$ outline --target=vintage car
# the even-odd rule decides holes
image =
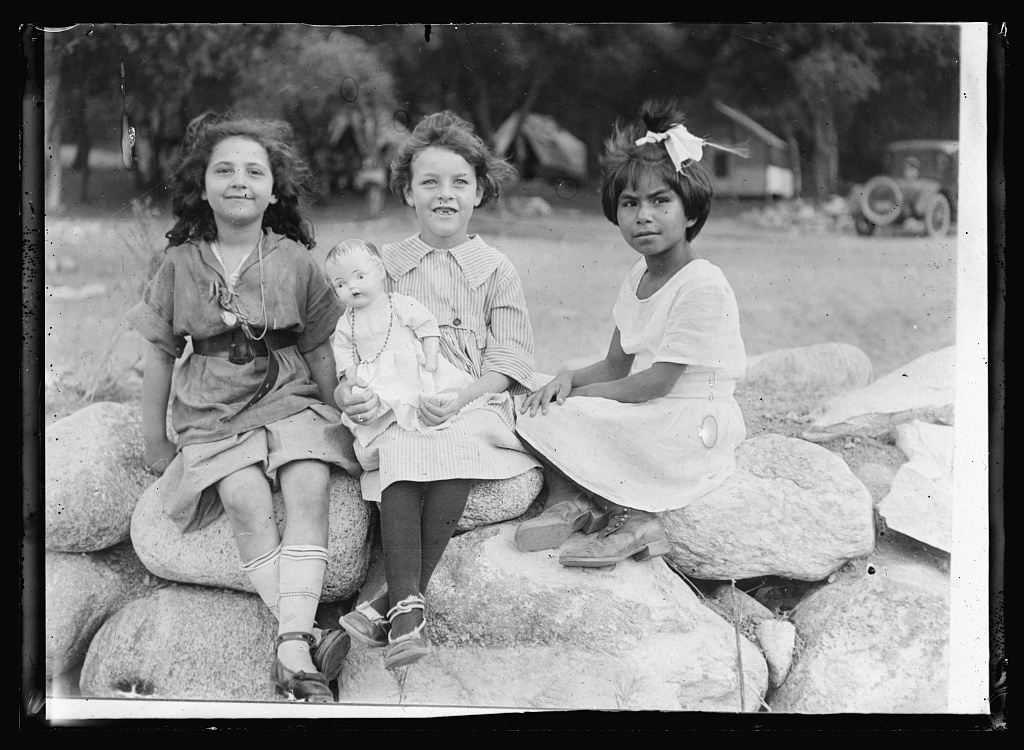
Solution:
[[[957,206],[958,142],[943,140],[908,140],[893,143],[886,147],[885,174],[875,176],[862,185],[854,186],[848,199],[856,230],[860,235],[871,235],[878,226],[894,224],[901,225],[910,218],[922,222],[927,235],[942,236],[947,234],[956,218]]]

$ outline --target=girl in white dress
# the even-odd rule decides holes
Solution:
[[[421,431],[443,427],[426,425],[417,417],[422,399],[431,397],[454,398],[457,391],[473,383],[472,376],[456,367],[439,354],[440,328],[436,317],[414,297],[386,290],[386,271],[376,246],[361,240],[346,240],[333,247],[325,261],[326,275],[347,309],[338,321],[333,338],[333,350],[339,378],[364,381],[378,395],[377,410],[371,415],[361,415],[357,421],[343,415],[343,420],[361,445],[366,446],[394,421],[405,430]]]
[[[736,299],[722,272],[691,245],[709,215],[713,193],[709,170],[701,160],[705,140],[692,136],[683,126],[682,114],[671,104],[645,103],[640,122],[616,128],[606,146],[602,195],[604,215],[618,227],[626,243],[640,255],[623,284],[613,310],[616,325],[606,357],[593,365],[556,376],[524,399],[516,434],[546,463],[549,494],[544,513],[521,524],[515,537],[520,551],[556,548],[576,530],[603,533],[563,551],[558,560],[566,566],[599,567],[668,553],[670,544],[656,514],[682,507],[721,485],[735,469],[734,450],[747,431],[733,394],[734,384],[746,369]]]

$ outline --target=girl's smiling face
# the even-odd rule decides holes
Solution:
[[[243,225],[262,221],[263,215],[269,205],[277,202],[277,197],[273,194],[274,180],[266,149],[256,141],[241,136],[233,136],[222,140],[214,146],[206,169],[202,199],[208,202],[218,223],[224,222],[234,225]]]
[[[423,150],[413,158],[410,166],[411,180],[405,194],[406,201],[415,209],[420,226],[421,240],[437,249],[449,249],[465,242],[468,237],[467,228],[474,209],[482,200],[483,188],[478,185],[474,168],[465,158],[448,150],[433,146]]]
[[[627,186],[619,196],[617,206],[617,219],[620,232],[627,243],[640,254],[646,256],[656,256],[686,244],[686,230],[696,222],[696,218],[687,218],[681,197],[660,177],[646,174],[636,185]]]
[[[348,307],[358,309],[368,306],[384,292],[384,274],[378,263],[366,255],[358,254],[345,257],[327,264],[325,270],[331,284],[336,290],[340,300]]]

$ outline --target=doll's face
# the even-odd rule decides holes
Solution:
[[[341,300],[346,306],[358,309],[369,305],[384,294],[384,274],[379,262],[367,255],[358,254],[327,263],[325,270],[329,280]]]

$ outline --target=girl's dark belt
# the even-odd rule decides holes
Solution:
[[[275,351],[298,344],[298,334],[284,331],[269,330],[261,339],[249,339],[241,328],[203,339],[193,339],[192,343],[194,352],[202,356],[226,358],[238,365],[250,363],[256,356],[269,357],[269,351]]]

